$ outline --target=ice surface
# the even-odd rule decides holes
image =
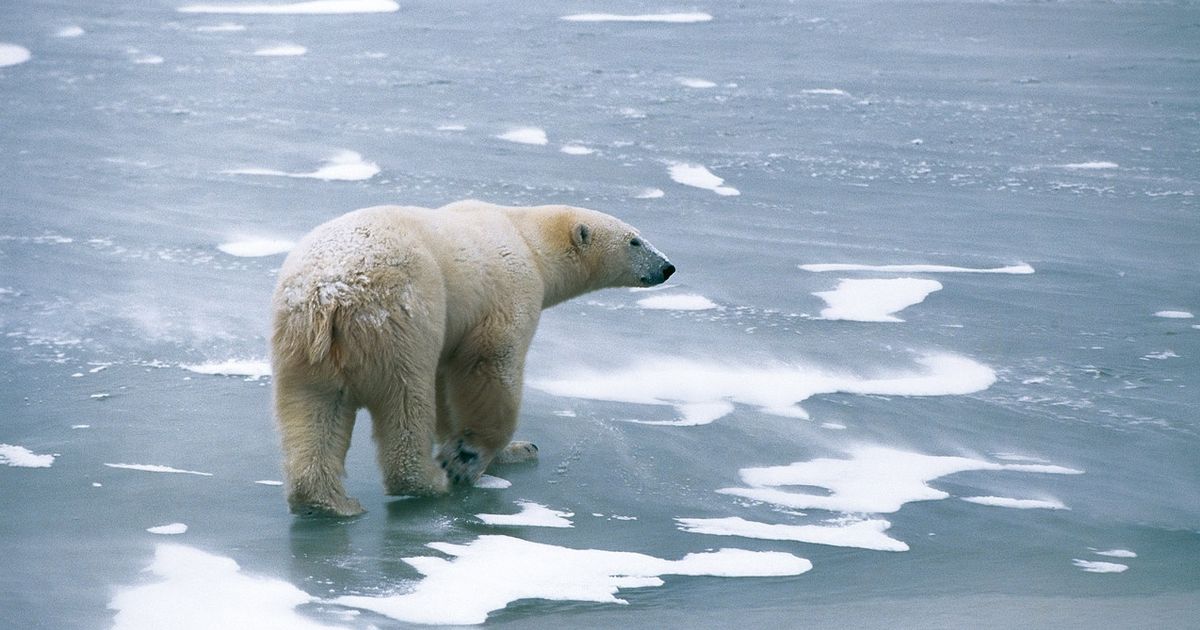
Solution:
[[[29,50],[21,46],[7,43],[0,43],[0,67],[10,66],[26,62],[31,58],[31,54]]]
[[[52,454],[36,454],[24,447],[18,445],[0,444],[0,463],[12,467],[45,468],[51,467],[56,456]]]
[[[85,30],[83,28],[76,25],[72,25],[61,28],[55,32],[55,37],[64,38],[72,38],[79,37],[85,34]]]
[[[640,299],[637,303],[641,308],[648,309],[675,310],[697,311],[717,308],[717,304],[702,295],[694,294],[662,294]]]
[[[252,237],[248,238],[242,238],[218,245],[219,250],[230,255],[240,257],[264,257],[288,252],[295,246],[295,242],[290,240],[262,237]]]
[[[689,77],[676,77],[676,82],[686,87],[697,89],[704,89],[716,87],[717,83],[704,79]]]
[[[1136,558],[1137,554],[1131,550],[1121,549],[1110,549],[1112,550],[1098,551],[1093,552],[1097,555],[1109,557],[1124,558]]]
[[[189,13],[254,14],[344,14],[394,12],[399,9],[399,4],[391,0],[313,0],[304,2],[277,4],[272,3],[254,4],[205,4],[187,5],[179,8],[178,12]]]
[[[664,575],[743,577],[795,576],[811,570],[810,561],[785,553],[723,549],[713,552],[689,554],[679,560],[671,561],[639,553],[569,548],[526,541],[506,536],[482,536],[468,544],[430,543],[430,547],[455,558],[421,557],[404,559],[425,576],[410,592],[385,597],[347,596],[337,598],[330,603],[368,610],[408,623],[464,625],[485,623],[488,614],[518,600],[535,599],[623,604],[628,603],[615,596],[620,589],[662,586]]]
[[[842,279],[835,290],[812,293],[825,301],[828,306],[820,312],[821,318],[829,320],[844,320],[866,322],[901,322],[905,321],[892,315],[912,305],[920,303],[931,293],[942,289],[942,284],[933,280],[910,278],[889,279]]]
[[[645,188],[634,195],[635,198],[640,199],[655,199],[663,197],[666,193],[662,190],[657,188]]]
[[[240,376],[255,380],[269,376],[271,372],[270,363],[264,360],[248,359],[231,359],[223,361],[180,365],[183,369],[200,374],[226,376]]]
[[[1096,561],[1092,561],[1080,559],[1072,559],[1073,564],[1086,572],[1095,573],[1121,573],[1129,569],[1128,565],[1116,563]]]
[[[880,265],[846,264],[834,263],[832,264],[807,264],[799,265],[800,269],[812,272],[829,272],[862,271],[893,273],[985,273],[1008,274],[1032,274],[1035,270],[1029,265],[1022,263],[1010,266],[995,268],[970,268],[951,266],[922,264]]]
[[[824,458],[782,466],[741,469],[740,475],[747,488],[721,488],[718,492],[765,502],[793,509],[818,509],[841,512],[878,514],[897,512],[908,502],[946,499],[950,494],[928,486],[929,482],[944,476],[965,471],[1012,471],[1057,474],[1079,474],[1083,471],[1047,465],[1001,464],[972,458],[952,456],[934,456],[877,446],[853,448],[847,459]],[[785,489],[789,486],[811,486],[829,489],[828,495]]]
[[[335,154],[317,170],[305,173],[292,173],[273,169],[255,168],[246,168],[221,171],[227,174],[275,176],[298,178],[309,178],[330,181],[363,181],[369,179],[379,173],[380,169],[376,163],[365,161],[359,153],[347,150],[343,150]]]
[[[1061,501],[1050,499],[1021,499],[992,496],[977,496],[973,497],[962,497],[963,501],[989,506],[1019,509],[1044,509],[1061,510],[1068,509]]]
[[[1162,310],[1164,311],[1159,311],[1154,314],[1156,317],[1172,319],[1190,319],[1194,318],[1194,314],[1188,311],[1168,310]]]
[[[535,127],[517,127],[497,136],[500,139],[521,144],[540,145],[544,145],[548,144],[548,139],[546,133],[543,129]]]
[[[270,486],[282,486],[284,482],[277,480],[256,480],[254,483],[256,484]]]
[[[670,178],[678,183],[693,187],[710,190],[722,196],[735,196],[741,193],[735,188],[724,185],[724,179],[715,175],[702,165],[683,163],[676,163],[669,166],[668,170]]]
[[[259,56],[277,57],[282,56],[301,56],[307,53],[307,48],[294,44],[280,44],[278,45],[256,49],[252,55]]]
[[[183,523],[173,523],[165,525],[147,528],[146,532],[159,535],[178,535],[186,533],[188,529],[187,525]]]
[[[782,540],[834,546],[898,552],[907,551],[910,547],[905,543],[884,534],[891,524],[884,519],[861,519],[830,525],[802,525],[774,524],[751,521],[738,517],[719,518],[676,518],[680,530],[692,533],[727,536],[733,536],[769,540]]]
[[[815,95],[847,96],[850,95],[844,90],[835,88],[814,88],[810,89],[804,89],[800,92],[804,94]]]
[[[540,504],[528,501],[518,501],[517,505],[522,509],[518,514],[476,514],[475,516],[487,524],[502,526],[523,526],[561,528],[569,528],[574,526],[570,518],[575,515],[570,512],[557,511]]]
[[[576,22],[646,22],[669,23],[695,23],[711,21],[714,17],[710,14],[697,12],[687,13],[635,14],[615,14],[599,13],[577,14],[563,16],[561,20]]]
[[[133,58],[132,62],[135,64],[144,65],[158,65],[164,63],[164,58],[158,55],[148,54],[139,54]]]
[[[333,630],[337,627],[319,624],[297,613],[294,608],[317,600],[286,581],[246,575],[234,560],[182,545],[160,544],[155,547],[155,558],[146,570],[159,580],[121,588],[108,604],[109,609],[116,611],[112,630],[203,630],[221,628],[253,628],[257,630]]]
[[[833,369],[796,365],[779,365],[774,367],[744,366],[668,357],[647,358],[623,368],[559,370],[559,376],[530,379],[528,386],[558,396],[652,405],[672,405],[682,412],[692,406],[700,404],[714,405],[729,401],[754,406],[768,414],[805,418],[807,414],[796,405],[815,395],[840,393],[906,396],[930,396],[967,394],[987,389],[996,379],[991,368],[964,357],[946,354],[932,354],[918,358],[916,363],[924,369],[920,372],[891,370],[888,375],[871,377],[855,375]],[[731,412],[732,405],[722,407]]]
[[[201,476],[213,476],[212,473],[203,472],[179,469],[167,466],[147,464],[109,463],[103,465],[111,468],[160,473],[187,474]]]

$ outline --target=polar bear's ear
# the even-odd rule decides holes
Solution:
[[[576,248],[581,248],[589,244],[591,240],[591,229],[585,223],[577,223],[572,230],[572,242]]]

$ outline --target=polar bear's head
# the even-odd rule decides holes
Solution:
[[[659,250],[641,236],[635,228],[607,214],[573,207],[570,211],[570,240],[573,253],[584,269],[590,285],[589,289],[609,287],[646,287],[664,283],[675,271],[675,267]]]

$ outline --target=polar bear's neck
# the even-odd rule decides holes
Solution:
[[[531,221],[534,209],[511,209],[510,216],[518,232],[526,242],[542,281],[543,289],[543,309],[603,287],[595,282],[587,266],[571,243],[569,237],[573,221],[572,217],[550,214]]]

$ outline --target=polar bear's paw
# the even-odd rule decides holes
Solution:
[[[536,461],[538,457],[538,448],[535,444],[525,441],[513,441],[498,453],[492,463],[501,464],[513,464]]]
[[[481,476],[489,462],[481,450],[462,439],[458,438],[445,443],[440,448],[437,457],[438,462],[452,484],[465,485],[471,485]]]
[[[358,500],[348,497],[333,497],[322,500],[315,500],[297,497],[289,497],[290,511],[295,515],[307,517],[348,517],[360,515],[366,511]]]

